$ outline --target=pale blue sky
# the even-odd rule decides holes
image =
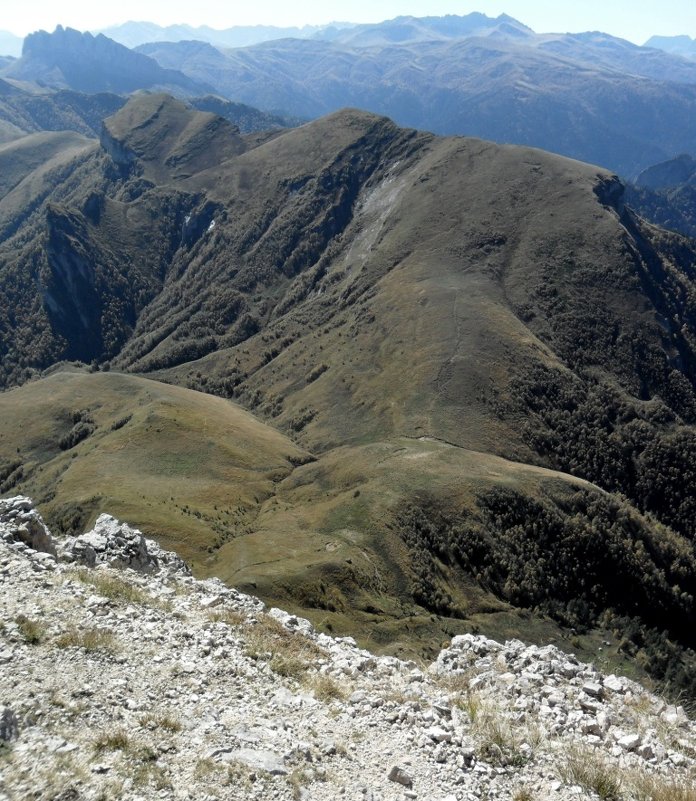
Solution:
[[[602,30],[641,44],[652,34],[671,35],[684,33],[696,38],[696,0],[558,0],[400,0],[338,0],[332,3],[325,0],[256,0],[249,2],[210,0],[119,0],[115,2],[101,2],[93,0],[4,0],[0,20],[0,28],[22,35],[41,28],[52,30],[58,23],[83,30],[102,28],[132,19],[153,21],[160,24],[187,23],[195,26],[203,24],[216,28],[255,24],[294,25],[325,23],[334,20],[361,22],[375,22],[401,15],[424,15],[461,14],[478,11],[494,16],[506,12],[539,32]]]

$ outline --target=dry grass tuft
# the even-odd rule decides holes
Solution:
[[[216,609],[209,612],[208,616],[211,622],[216,622],[223,623],[231,627],[237,627],[245,623],[246,617],[243,613],[230,609]]]
[[[153,600],[141,588],[115,576],[108,575],[101,572],[82,568],[75,571],[74,576],[77,580],[94,588],[96,592],[108,599],[117,603],[127,603],[143,605],[152,604]]]
[[[608,764],[600,754],[593,750],[586,748],[573,747],[568,752],[565,763],[560,767],[559,772],[561,780],[568,785],[577,785],[587,791],[596,793],[602,801],[619,801],[622,796],[622,782],[618,769],[614,766]]]
[[[299,680],[303,678],[308,670],[318,660],[326,657],[326,652],[301,633],[288,630],[278,621],[267,615],[263,615],[245,630],[245,654],[253,659],[268,661],[271,669],[279,675]]]
[[[46,628],[45,624],[29,618],[22,614],[18,614],[15,620],[21,634],[27,643],[32,645],[36,645],[42,642],[45,638],[46,632]]]
[[[348,690],[340,685],[334,678],[324,675],[319,675],[314,677],[311,683],[311,688],[316,699],[325,703],[328,703],[334,700],[345,700],[348,695]]]
[[[139,722],[142,727],[152,730],[162,730],[174,733],[182,731],[182,725],[180,721],[177,717],[167,714],[148,713],[140,718]]]
[[[127,732],[121,729],[110,732],[104,732],[98,735],[95,740],[93,746],[96,753],[100,754],[107,751],[128,751],[131,747],[131,740]]]
[[[637,801],[696,801],[696,776],[692,777],[692,781],[685,780],[677,781],[660,776],[639,774],[633,776],[630,781],[633,798]]]
[[[527,788],[523,788],[516,790],[512,798],[512,801],[535,801],[534,796],[531,791]]]
[[[73,626],[57,637],[55,641],[56,646],[60,648],[81,648],[90,653],[101,651],[110,652],[115,652],[115,636],[111,631],[95,628],[87,628],[83,629]]]

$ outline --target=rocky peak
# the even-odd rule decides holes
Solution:
[[[155,87],[166,87],[181,94],[204,94],[207,88],[177,71],[164,69],[153,59],[141,53],[137,53],[101,34],[96,35],[58,26],[53,33],[41,30],[31,34],[25,38],[21,58],[11,65],[7,73],[10,77],[32,80],[40,80],[52,86],[66,87],[80,91],[89,92],[110,91],[120,93],[127,93]]]
[[[215,581],[193,579],[181,561],[129,526],[103,514],[85,536],[54,539],[29,499],[20,496],[0,501],[0,576],[2,581],[0,647],[0,798],[125,799],[312,799],[473,801],[477,799],[596,799],[600,789],[605,799],[688,798],[696,775],[696,727],[680,706],[673,706],[627,678],[605,674],[554,647],[529,646],[518,640],[502,643],[474,634],[455,637],[432,665],[419,665],[361,650],[351,638],[332,638],[313,629],[310,623]]]

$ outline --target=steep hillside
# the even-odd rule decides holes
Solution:
[[[59,526],[69,528],[110,503],[190,556],[199,571],[223,576],[344,630],[424,652],[449,631],[481,628],[505,637],[523,629],[541,639],[585,631],[590,651],[615,631],[614,659],[632,658],[673,689],[694,692],[691,658],[696,570],[693,499],[696,495],[696,315],[692,299],[696,252],[694,243],[646,224],[623,204],[621,183],[611,173],[535,150],[419,133],[365,112],[347,110],[296,129],[245,138],[225,120],[162,95],[136,97],[105,123],[100,144],[70,140],[74,151],[55,150],[51,136],[18,153],[0,209],[4,241],[0,253],[2,375],[5,387],[22,382],[63,358],[78,358],[113,372],[67,380],[54,375],[5,393],[4,483],[39,497]],[[207,433],[208,420],[221,415],[225,401],[208,415],[202,397],[133,383],[113,370],[136,372],[232,399],[298,443],[282,453],[279,470],[249,493],[221,500],[218,467],[229,459]],[[109,453],[132,433],[158,455],[144,472],[136,450],[114,463]],[[124,489],[90,489],[118,469]],[[164,503],[173,471],[180,478],[173,509]],[[252,471],[257,447],[250,437],[240,449]],[[148,395],[170,398],[165,402],[142,416]],[[120,383],[119,401],[101,409]],[[57,397],[66,412],[50,418]],[[176,420],[188,419],[185,438]]]
[[[44,131],[70,131],[97,138],[101,134],[103,120],[123,107],[127,101],[127,97],[110,93],[89,94],[67,90],[51,90],[26,83],[0,80],[0,143],[16,140],[26,134]],[[188,102],[191,108],[213,113],[224,118],[239,128],[242,133],[262,132],[296,125],[299,121],[281,116],[267,114],[247,105],[229,101],[214,94],[191,98]]]
[[[156,534],[187,559],[203,567],[213,547],[245,533],[257,515],[259,505],[275,492],[276,484],[310,456],[303,450],[241,409],[216,397],[131,376],[64,370],[20,388],[0,395],[0,476],[5,489],[19,484],[35,494],[49,520],[61,531],[77,531],[107,507],[122,516],[132,515],[146,531]]]
[[[12,141],[27,133],[43,131],[72,131],[88,136],[98,135],[104,118],[116,112],[125,102],[123,98],[111,93],[84,94],[67,90],[49,91],[38,86],[32,89],[23,84],[19,85],[12,81],[0,80],[0,142]]]
[[[649,167],[638,176],[634,185],[628,185],[627,201],[643,216],[656,224],[696,239],[696,161],[686,153],[675,158]]]

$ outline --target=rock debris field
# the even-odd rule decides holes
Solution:
[[[76,538],[53,538],[28,498],[0,500],[0,799],[69,801],[107,799],[344,799],[359,801],[422,799],[429,801],[611,799],[645,801],[689,801],[696,798],[696,727],[681,708],[672,706],[625,678],[603,674],[552,647],[528,646],[517,640],[501,644],[480,636],[460,635],[427,667],[362,651],[351,638],[332,638],[315,631],[307,621],[272,608],[215,580],[195,581],[184,563],[130,527],[102,514],[91,532]]]

